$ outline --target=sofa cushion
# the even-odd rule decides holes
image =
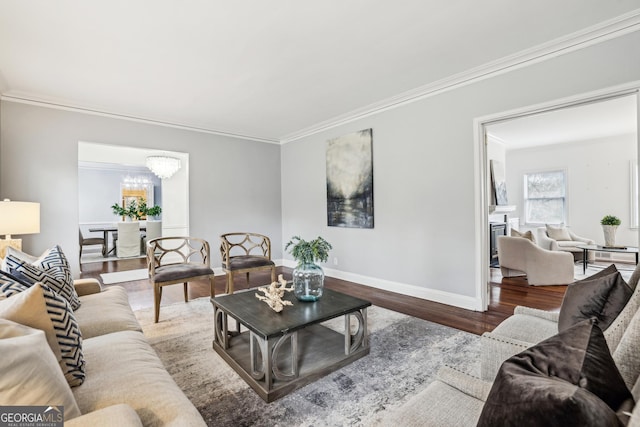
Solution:
[[[85,376],[85,363],[83,355],[81,333],[73,313],[67,301],[43,284],[38,283],[29,287],[19,284],[3,285],[0,289],[8,298],[0,302],[0,317],[34,328],[43,330],[45,334],[50,347],[57,359],[60,367],[68,383],[73,387],[83,383]]]
[[[73,282],[71,270],[68,262],[62,250],[58,245],[44,252],[36,261],[29,261],[34,258],[15,249],[8,250],[7,255],[4,262],[4,266],[7,271],[27,282],[32,283],[40,282],[45,284],[62,296],[69,302],[73,310],[79,309],[80,303]]]
[[[572,251],[579,252],[583,252],[583,251],[582,247],[575,245],[579,242],[571,241],[556,241],[557,244],[560,250]]]
[[[68,420],[80,415],[80,410],[62,373],[58,367],[58,361],[49,347],[47,340],[43,331],[26,326],[4,319],[0,319],[0,352],[2,359],[0,366],[0,401],[4,405],[23,406],[64,406],[64,419]]]
[[[627,386],[631,388],[637,383],[640,377],[640,358],[638,354],[640,343],[640,310],[636,311],[626,329],[617,347],[613,353],[613,358]]]
[[[64,406],[64,419],[68,420],[81,414],[71,390],[58,366],[56,358],[49,347],[43,331],[29,327],[4,319],[0,319],[0,355],[2,355],[0,366],[0,401],[2,405],[27,406],[35,405],[40,406]]]
[[[137,414],[129,405],[123,404],[118,404],[88,413],[69,421],[65,421],[64,427],[84,427],[88,426],[95,427],[111,427],[115,426],[122,427],[144,427]]]
[[[205,265],[191,264],[170,264],[154,268],[155,270],[154,281],[161,282],[185,279],[212,274],[214,274],[212,269]]]
[[[536,243],[536,240],[531,230],[524,232],[524,233],[514,229],[511,229],[510,233],[511,237],[520,237],[525,238],[533,242],[534,243]]]
[[[373,423],[380,427],[394,427],[459,426],[475,426],[481,412],[484,402],[461,391],[439,380],[434,380],[428,387],[412,397],[404,404],[398,407],[390,409],[380,413],[380,419]]]
[[[244,256],[239,256],[231,257],[229,263],[229,270],[237,270],[249,268],[264,267],[269,266],[273,266],[276,264],[271,260],[261,256],[249,255]]]
[[[117,286],[110,286],[101,292],[79,297],[82,304],[80,308],[74,312],[84,339],[119,331],[130,330],[142,332],[142,330],[129,304],[127,294],[124,288],[116,285]]]
[[[515,425],[569,425],[592,426],[618,426],[623,416],[621,411],[630,411],[633,407],[633,398],[616,367],[601,330],[593,320],[586,320],[512,357],[504,362],[498,373],[482,411],[478,426]]]
[[[554,240],[559,241],[571,241],[572,239],[567,228],[563,225],[557,226],[546,224],[546,229],[548,237]]]
[[[597,318],[599,327],[603,330],[607,329],[625,307],[633,292],[626,284],[620,273],[616,271],[615,273],[604,275],[597,275],[573,283],[568,286],[561,306],[558,322],[558,330],[562,331],[583,320],[593,317]]]
[[[121,331],[86,339],[84,343],[85,356],[87,360],[87,378],[83,385],[72,390],[82,414],[117,404],[126,403],[138,413],[143,425],[168,425],[205,426],[204,422],[198,411],[179,388],[164,367],[154,351],[141,333],[133,331]]]
[[[520,341],[527,343],[533,344],[537,343],[558,333],[558,325],[555,321],[538,317],[522,314],[514,314],[506,319],[497,326],[492,332],[495,335]]]

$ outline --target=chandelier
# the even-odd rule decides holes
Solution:
[[[150,156],[146,158],[146,166],[157,176],[162,179],[167,179],[173,176],[181,167],[181,163],[180,159],[172,157],[166,156]]]

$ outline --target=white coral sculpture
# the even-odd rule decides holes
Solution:
[[[258,288],[258,291],[262,292],[266,295],[255,294],[256,298],[264,302],[272,309],[276,312],[281,312],[285,306],[291,306],[294,304],[290,301],[282,299],[284,295],[285,291],[292,291],[294,287],[286,288],[287,282],[283,279],[283,275],[278,275],[278,282],[273,282],[268,286]]]

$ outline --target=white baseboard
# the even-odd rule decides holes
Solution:
[[[342,271],[323,267],[326,276],[348,281],[371,287],[401,294],[474,311],[482,311],[481,302],[479,299],[443,291],[406,284]],[[286,260],[278,260],[275,264],[293,268],[297,265],[294,261]]]

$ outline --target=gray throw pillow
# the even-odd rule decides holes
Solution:
[[[591,426],[596,427],[625,425],[629,418],[622,412],[631,412],[635,402],[612,358],[602,332],[593,320],[586,320],[512,357],[502,364],[484,406],[478,423],[479,427],[498,426]]]
[[[558,322],[558,331],[562,331],[585,319],[596,318],[601,329],[606,330],[613,322],[624,308],[633,293],[617,270],[611,274],[604,274],[608,271],[612,271],[611,266],[608,269],[586,279],[575,282],[567,287],[560,310]]]
[[[567,228],[563,224],[558,227],[551,226],[553,225],[546,224],[546,229],[548,237],[554,240],[559,241],[571,241],[572,239]]]
[[[520,237],[525,238],[533,242],[533,243],[537,243],[536,242],[535,238],[531,230],[527,231],[523,233],[518,231],[519,230],[511,229],[510,233],[511,237]]]

